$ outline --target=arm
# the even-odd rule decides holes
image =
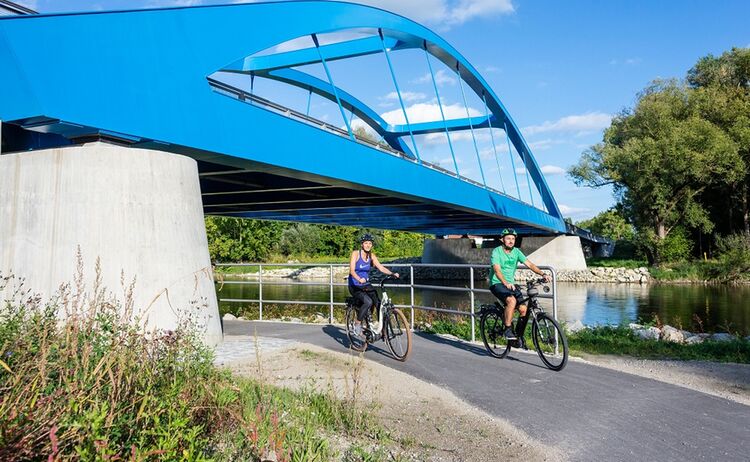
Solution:
[[[371,255],[373,264],[378,270],[387,275],[393,275],[397,278],[399,278],[400,277],[398,273],[395,273],[391,271],[381,264],[378,259],[373,252]]]
[[[367,281],[363,278],[361,278],[356,274],[355,270],[358,253],[357,251],[353,251],[350,258],[350,273],[349,273],[351,277],[361,283],[365,283]]]
[[[534,263],[527,259],[523,264],[524,264],[535,273],[541,276],[543,276],[546,282],[550,282],[551,279],[550,276],[540,270]]]
[[[504,286],[511,290],[513,290],[513,285],[507,282],[503,275],[499,264],[493,264],[492,266],[495,273],[495,274]]]

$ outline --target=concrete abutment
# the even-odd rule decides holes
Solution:
[[[0,272],[25,278],[25,285],[45,298],[54,295],[61,283],[71,282],[76,271],[77,252],[79,248],[85,265],[84,280],[88,288],[93,286],[95,260],[100,259],[102,283],[115,295],[122,294],[121,273],[128,282],[135,276],[134,307],[148,329],[174,329],[182,319],[190,319],[202,330],[206,344],[215,344],[221,341],[222,333],[207,244],[197,166],[192,158],[158,151],[123,147],[98,142],[78,146],[0,155]]]

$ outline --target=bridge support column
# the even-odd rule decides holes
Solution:
[[[528,236],[523,238],[521,245],[521,251],[533,262],[538,265],[547,265],[552,266],[559,270],[586,270],[587,266],[580,238],[577,236],[560,235],[551,237],[540,237]]]
[[[135,276],[134,309],[148,329],[174,329],[181,319],[191,319],[197,324],[207,345],[221,341],[222,334],[207,245],[196,161],[187,157],[158,151],[121,147],[100,143],[93,143],[80,146],[0,155],[0,271],[26,278],[25,286],[45,297],[53,295],[61,283],[72,281],[76,268],[76,255],[79,247],[85,268],[84,281],[88,290],[93,286],[95,260],[100,258],[102,284],[122,300],[121,273],[125,275],[126,285]]]

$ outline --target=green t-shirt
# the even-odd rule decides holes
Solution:
[[[515,273],[518,262],[523,263],[526,261],[526,257],[519,249],[514,247],[509,253],[505,253],[502,245],[493,250],[491,257],[491,271],[490,285],[498,284],[503,282],[497,277],[494,271],[494,265],[496,264],[500,265],[501,272],[508,283],[515,284]]]

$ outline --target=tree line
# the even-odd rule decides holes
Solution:
[[[719,56],[708,55],[698,60],[683,79],[655,80],[638,95],[634,106],[618,113],[604,133],[602,141],[584,152],[578,162],[567,173],[577,184],[596,188],[611,184],[617,201],[616,206],[592,219],[578,224],[618,240],[634,252],[643,254],[652,265],[693,256],[734,251],[734,246],[748,246],[750,230],[750,48],[735,48]]]
[[[347,258],[352,250],[359,248],[359,237],[366,232],[373,234],[376,253],[382,258],[394,258],[416,256],[421,256],[424,240],[429,235],[399,231],[355,228],[356,227],[255,220],[226,217],[206,217],[205,221],[210,254],[213,261],[222,262],[239,262],[268,261],[277,258],[308,258],[312,257],[336,259]]]

